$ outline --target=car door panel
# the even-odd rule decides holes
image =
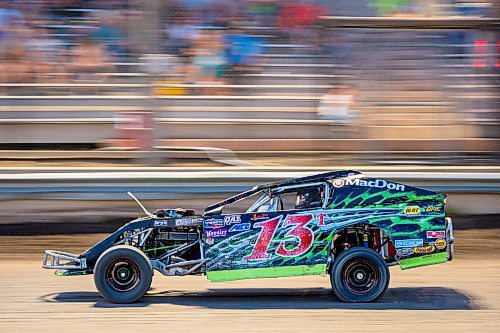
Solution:
[[[331,238],[330,236],[332,229],[328,227],[325,221],[325,214],[323,209],[310,210],[223,215],[211,217],[213,221],[205,224],[204,239],[206,245],[207,271],[229,270],[304,265],[312,265],[320,263],[325,263]]]

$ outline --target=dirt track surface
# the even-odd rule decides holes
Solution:
[[[427,331],[448,332],[498,332],[500,325],[500,252],[498,230],[470,231],[457,232],[457,240],[470,239],[470,244],[458,243],[456,260],[449,263],[402,271],[397,267],[391,267],[391,284],[388,293],[376,303],[362,304],[350,304],[340,303],[332,297],[327,276],[318,276],[211,283],[201,276],[179,277],[165,277],[155,274],[152,288],[142,302],[131,305],[116,305],[105,302],[95,290],[92,276],[58,277],[40,267],[41,248],[49,247],[64,250],[82,249],[103,235],[24,237],[0,237],[0,332],[113,332],[182,332],[186,331],[209,332],[340,332],[423,332]],[[28,255],[11,255],[22,248]]]

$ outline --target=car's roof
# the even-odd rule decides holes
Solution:
[[[352,170],[344,170],[340,171],[334,171],[303,177],[281,181],[268,183],[261,185],[257,186],[256,188],[261,190],[267,188],[274,188],[282,186],[299,184],[313,182],[331,180],[329,179],[341,178],[353,175],[358,175],[362,174],[358,171]]]
[[[329,180],[337,178],[341,178],[353,175],[358,175],[362,174],[358,171],[352,170],[342,170],[340,171],[334,171],[303,177],[268,183],[256,186],[248,191],[243,192],[231,197],[211,205],[206,208],[204,212],[208,212],[243,199],[261,191],[267,189],[272,189],[277,188],[283,186],[299,184]]]

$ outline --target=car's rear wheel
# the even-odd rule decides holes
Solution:
[[[94,280],[96,287],[102,296],[107,300],[114,303],[131,303],[136,301],[143,297],[151,285],[152,279],[152,267],[150,261],[143,252],[131,246],[122,245],[115,246],[105,251],[99,258],[96,263],[94,270]]]
[[[375,300],[382,296],[386,291],[388,287],[390,278],[389,270],[383,258],[375,251],[369,248],[355,247],[342,252],[335,261],[330,274],[332,288],[334,293],[337,298],[344,302],[370,302]]]

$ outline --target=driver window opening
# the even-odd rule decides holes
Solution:
[[[282,202],[282,210],[312,209],[317,208],[321,208],[323,204],[325,197],[325,190],[323,185],[316,185],[318,186],[313,186],[298,188],[284,192],[279,194]]]
[[[270,212],[321,208],[325,200],[325,185],[317,183],[316,184],[307,186],[294,186],[293,188],[279,189],[274,192],[261,192],[260,197],[253,195],[249,197],[231,204],[226,205],[215,212],[210,213],[210,215],[218,214],[253,213]]]

